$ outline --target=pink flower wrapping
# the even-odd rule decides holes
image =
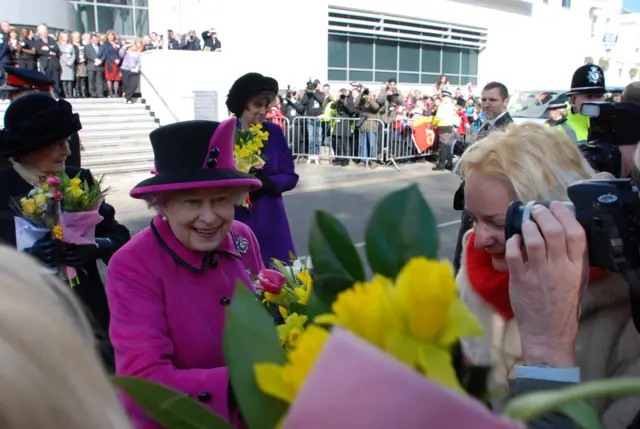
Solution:
[[[95,228],[104,218],[98,213],[99,203],[94,210],[82,212],[61,212],[59,218],[64,230],[63,242],[81,245],[91,244],[95,242]],[[74,279],[77,275],[76,269],[72,267],[66,267],[67,278],[70,280]]]
[[[430,381],[420,374],[346,330],[334,328],[305,383],[288,412],[283,429],[365,428],[370,429],[386,429],[390,428],[417,429],[431,428],[446,429],[472,428],[477,429],[526,429],[523,424],[506,420],[493,414],[481,404],[468,397],[456,393]]]

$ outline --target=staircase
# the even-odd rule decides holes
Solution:
[[[103,99],[69,99],[75,113],[79,114],[83,128],[79,133],[82,146],[81,159],[83,168],[91,169],[92,173],[99,175],[103,174],[110,175],[135,172],[150,172],[153,167],[153,154],[148,134],[159,125],[146,105],[138,101],[133,104],[124,104],[123,98],[111,99]],[[0,117],[4,117],[4,113],[8,105],[8,102],[0,102]]]

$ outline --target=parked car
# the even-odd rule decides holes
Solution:
[[[542,124],[548,119],[547,110],[547,106],[553,101],[568,102],[570,98],[565,90],[534,90],[530,91],[524,91],[516,92],[511,98],[509,104],[508,111],[515,123],[532,122]],[[621,95],[624,89],[623,87],[612,87],[608,89],[607,96],[607,101],[614,101],[617,97]]]

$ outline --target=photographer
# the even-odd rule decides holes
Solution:
[[[359,167],[366,167],[371,161],[370,168],[375,168],[378,166],[376,162],[378,155],[377,148],[378,132],[379,124],[376,120],[380,119],[380,110],[383,108],[376,102],[376,94],[372,92],[367,88],[364,88],[360,96],[355,101],[356,110],[360,115],[360,120],[356,126],[359,131],[359,152],[360,160]]]
[[[398,112],[398,106],[404,106],[404,98],[400,93],[397,87],[397,79],[391,78],[386,86],[384,84],[378,94],[376,101],[381,107],[382,105],[380,118],[385,124],[392,123],[396,119]]]
[[[575,144],[564,134],[533,124],[509,125],[506,131],[495,131],[463,154],[459,163],[460,174],[466,181],[464,192],[466,209],[474,221],[473,229],[464,235],[462,264],[456,280],[462,298],[484,326],[486,330],[481,338],[464,340],[467,357],[474,365],[493,365],[489,389],[497,388],[513,396],[538,390],[551,390],[588,380],[640,376],[640,337],[633,324],[628,286],[621,275],[600,269],[589,269],[585,230],[563,203],[552,203],[550,209],[537,205],[532,206],[530,213],[535,223],[521,216],[521,232],[508,239],[505,230],[514,230],[507,210],[512,200],[569,200],[568,187],[577,181],[597,177]],[[629,397],[596,401],[592,404],[607,429],[627,429],[640,409],[640,398]],[[531,424],[530,428],[566,429],[575,427],[568,419],[553,414]]]
[[[296,116],[304,115],[305,109],[299,100],[297,91],[291,90],[290,85],[287,88],[286,94],[282,101],[282,111],[287,118],[292,125]]]
[[[334,152],[336,157],[334,160],[334,165],[347,166],[349,163],[349,159],[354,158],[355,154],[353,141],[354,135],[352,128],[353,121],[345,120],[341,120],[341,118],[346,119],[354,117],[355,113],[355,108],[353,96],[347,89],[341,89],[339,98],[335,102],[335,107],[337,118],[334,122],[334,130],[333,134],[335,138]]]
[[[183,39],[180,44],[180,49],[182,50],[201,51],[201,42],[199,38],[197,38],[195,31],[191,29],[187,35],[183,36]]]
[[[318,118],[323,112],[322,108],[324,104],[325,95],[321,88],[321,81],[317,80],[307,82],[305,93],[301,102],[305,109],[304,115],[309,118],[306,122],[309,145],[309,154],[317,156],[320,152],[320,147],[323,142],[322,128],[320,119]]]

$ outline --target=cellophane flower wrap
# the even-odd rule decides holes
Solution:
[[[265,161],[262,155],[267,143],[269,137],[269,133],[262,124],[259,124],[250,126],[249,130],[236,129],[234,147],[234,157],[236,164],[236,169],[242,172],[254,174],[263,168]],[[242,207],[250,208],[251,204],[249,195],[248,193]]]
[[[64,172],[59,175],[59,184],[54,189],[63,195],[59,206],[60,210],[59,220],[64,230],[62,241],[79,245],[87,245],[95,243],[95,227],[104,219],[99,213],[99,208],[103,201],[105,196],[109,189],[102,187],[102,177],[91,184],[81,178],[79,172],[75,177],[71,178]],[[78,284],[77,270],[72,267],[65,267],[67,278],[72,286]]]

